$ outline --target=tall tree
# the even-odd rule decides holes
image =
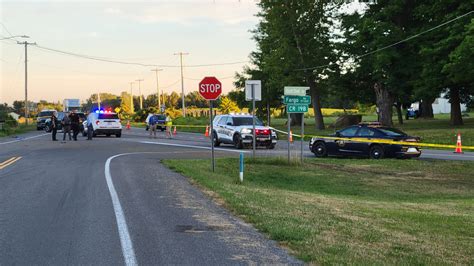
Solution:
[[[374,90],[376,103],[379,111],[379,121],[385,125],[392,125],[392,108],[396,102],[399,111],[403,102],[409,97],[413,87],[412,81],[416,79],[417,72],[414,70],[419,66],[416,62],[417,48],[416,42],[404,42],[389,46],[418,32],[419,26],[413,15],[419,1],[415,0],[402,0],[396,1],[381,0],[369,5],[363,15],[356,14],[346,17],[344,22],[345,36],[355,48],[351,50],[354,59],[358,76],[364,76],[364,80],[368,81],[370,89]]]
[[[259,4],[261,10],[259,14],[260,22],[254,33],[254,38],[257,43],[257,51],[251,54],[252,61],[256,67],[255,72],[247,69],[246,73],[251,75],[254,80],[259,75],[262,80],[263,91],[269,88],[268,94],[277,99],[283,94],[283,87],[287,85],[305,85],[310,87],[317,129],[325,129],[321,109],[321,97],[324,91],[320,86],[320,81],[329,72],[329,67],[310,68],[314,66],[329,64],[334,58],[334,51],[332,46],[330,28],[333,22],[331,18],[332,10],[338,5],[330,4],[326,1],[308,0],[304,1],[292,0],[281,1],[263,0]]]

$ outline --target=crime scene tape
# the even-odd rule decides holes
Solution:
[[[454,149],[458,146],[454,145],[440,144],[413,142],[400,141],[386,140],[378,139],[356,138],[351,138],[335,137],[325,136],[309,135],[305,135],[306,137],[319,138],[336,140],[347,141],[367,143],[373,143],[388,144],[399,145],[414,146],[423,147],[446,148],[450,148]],[[474,146],[462,146],[463,149],[470,150],[474,150]],[[272,128],[274,130],[281,133],[288,135],[288,133],[284,131],[279,130]],[[292,134],[292,136],[301,138],[301,135]]]

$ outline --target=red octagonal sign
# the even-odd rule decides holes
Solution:
[[[204,99],[209,100],[216,100],[220,95],[222,91],[222,85],[220,81],[217,78],[213,77],[205,77],[199,84],[199,92]]]

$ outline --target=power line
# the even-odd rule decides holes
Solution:
[[[446,25],[451,23],[464,17],[469,15],[474,12],[474,10],[469,11],[471,12],[466,13],[455,18],[447,21],[443,23],[424,31],[420,33],[416,34],[404,39],[386,46],[377,49],[355,57],[355,59],[359,59],[367,56],[381,51],[395,46],[402,43],[409,41],[427,33]],[[312,67],[296,69],[294,70],[297,71],[312,70],[320,68],[328,67],[334,64],[335,63],[329,63],[329,64]]]

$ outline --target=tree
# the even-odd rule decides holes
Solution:
[[[429,89],[438,93],[442,91],[447,91],[451,104],[451,125],[462,125],[463,121],[461,112],[460,105],[463,100],[470,100],[467,96],[473,93],[473,72],[472,68],[473,64],[472,60],[473,52],[473,23],[469,16],[463,16],[474,9],[474,3],[469,1],[431,0],[424,2],[423,8],[424,14],[423,20],[426,28],[432,28],[450,20],[451,22],[433,31],[423,39],[421,53],[424,56],[425,62],[422,69],[422,79],[431,86]]]
[[[304,1],[292,0],[284,1],[262,0],[259,4],[261,11],[258,15],[261,19],[257,28],[253,33],[257,44],[257,51],[251,54],[251,59],[256,68],[254,69],[246,68],[236,82],[243,82],[239,78],[249,76],[253,79],[261,79],[264,92],[274,100],[278,100],[283,93],[283,87],[289,85],[305,85],[310,87],[317,129],[325,129],[321,109],[321,96],[325,90],[320,86],[330,67],[310,68],[313,66],[329,64],[334,59],[333,46],[331,39],[330,27],[333,23],[332,12],[339,5],[321,1]],[[301,116],[294,116],[291,122],[298,122]],[[267,102],[267,113],[269,110],[269,102]]]
[[[239,112],[240,110],[236,102],[233,101],[229,98],[225,96],[224,95],[221,99],[220,107],[219,108],[222,113],[227,114],[234,112]]]
[[[357,75],[368,84],[366,89],[374,91],[377,106],[379,110],[379,120],[383,125],[392,126],[392,108],[396,102],[400,122],[402,122],[401,111],[401,106],[408,103],[414,85],[413,81],[417,80],[419,64],[417,63],[419,46],[416,42],[403,42],[393,46],[388,46],[419,32],[420,24],[414,15],[417,5],[422,1],[410,0],[391,1],[381,0],[376,3],[370,4],[364,14],[360,15],[356,13],[345,17],[344,23],[345,36],[353,48],[347,52],[351,53]]]

